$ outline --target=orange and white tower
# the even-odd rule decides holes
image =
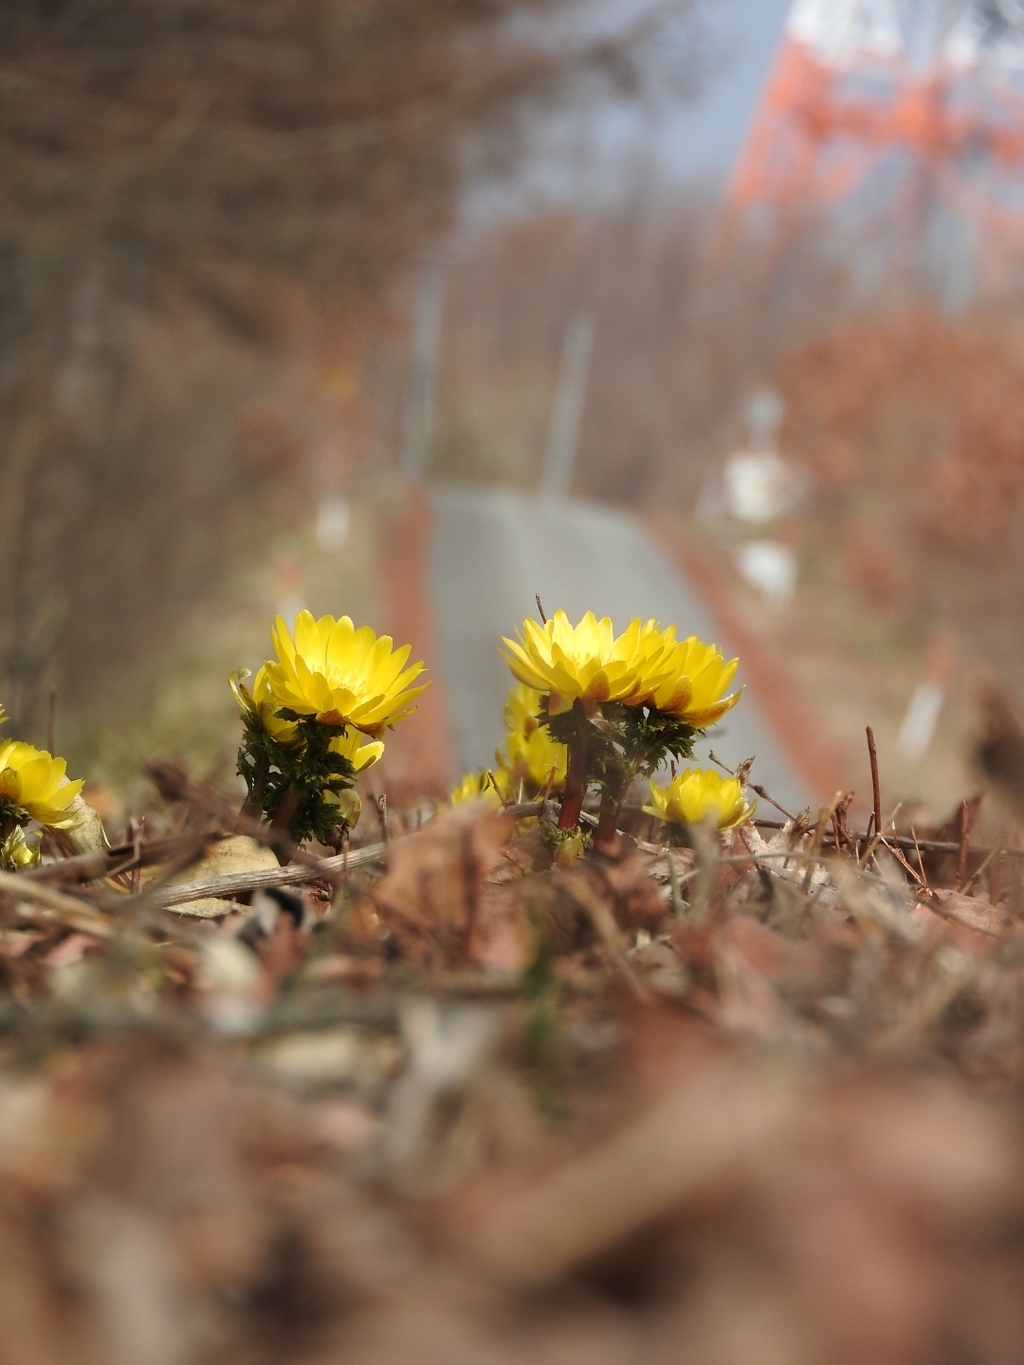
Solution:
[[[737,208],[803,212],[827,209],[848,199],[871,182],[905,186],[907,169],[951,210],[969,219],[976,232],[999,234],[1005,245],[1024,250],[1024,0],[793,0],[776,60],[738,159],[731,183],[731,200]]]

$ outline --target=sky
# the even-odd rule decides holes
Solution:
[[[698,177],[720,180],[728,174],[765,81],[781,35],[790,0],[708,0],[704,22],[710,39],[712,71],[693,105],[681,104],[667,111],[661,122],[650,130],[658,160],[672,179],[686,181]]]
[[[464,204],[464,224],[469,230],[510,214],[527,213],[540,201],[601,203],[621,198],[638,161],[652,168],[663,185],[682,188],[698,184],[713,193],[727,178],[776,53],[790,0],[698,0],[697,92],[688,98],[664,93],[642,104],[605,99],[601,104],[550,112],[536,125],[527,156],[512,180],[476,181]],[[619,0],[625,8],[641,0]],[[608,8],[596,0],[596,10]]]

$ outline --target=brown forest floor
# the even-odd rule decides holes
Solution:
[[[654,822],[634,818],[615,855],[555,868],[532,819],[478,808],[392,810],[388,843],[355,848],[345,860],[283,867],[246,837],[223,842],[219,799],[165,768],[157,774],[167,801],[145,835],[87,866],[66,862],[0,885],[0,1349],[13,1362],[219,1362],[628,1362],[996,1362],[1017,1360],[1024,1321],[1024,976],[1024,894],[1014,853],[987,854],[957,825],[926,845],[852,835],[843,810],[814,828],[753,826],[688,847],[661,847]],[[1024,734],[1013,730],[994,768],[1015,800]],[[287,879],[298,898],[281,903],[253,886]],[[236,881],[209,885],[230,860]]]

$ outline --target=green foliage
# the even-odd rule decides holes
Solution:
[[[561,830],[546,822],[540,825],[541,837],[551,853],[555,867],[571,867],[585,852],[588,843],[586,833],[577,828]]]
[[[32,817],[24,807],[18,805],[9,798],[0,796],[0,839],[6,839],[19,828],[28,824]]]
[[[614,702],[602,703],[597,719],[588,719],[580,702],[576,701],[570,711],[550,718],[543,706],[537,720],[548,728],[554,739],[571,746],[582,741],[586,742],[588,782],[595,782],[608,791],[617,802],[622,800],[635,777],[651,777],[666,759],[686,760],[692,757],[694,740],[705,732],[649,705],[632,706]]]
[[[248,804],[256,814],[271,822],[284,813],[289,833],[297,843],[312,838],[325,845],[337,844],[344,830],[358,819],[358,798],[352,790],[356,772],[351,760],[329,749],[332,739],[345,733],[345,726],[329,726],[285,708],[276,713],[278,717],[296,723],[294,739],[285,747],[266,731],[255,712],[245,715],[243,740],[239,750],[237,771],[246,783]]]

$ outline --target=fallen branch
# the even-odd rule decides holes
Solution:
[[[139,868],[166,862],[193,851],[199,856],[209,844],[216,841],[223,836],[212,834],[208,836],[189,835],[138,843],[126,843],[46,863],[19,873],[20,878],[38,882],[85,882],[102,879]]]
[[[343,880],[348,870],[387,860],[388,848],[383,842],[324,859],[311,858],[309,863],[230,874],[206,880],[167,886],[148,896],[150,904],[163,909],[207,897],[218,898],[260,889],[300,884],[321,880],[332,883]]]
[[[937,841],[889,834],[885,836],[886,844],[895,845],[907,851],[958,855],[961,847],[959,842]],[[1003,852],[1012,857],[1024,857],[1024,848],[1003,847],[991,848],[971,844],[970,852],[974,855],[986,855],[996,852]],[[752,822],[756,828],[775,830],[784,829],[789,822],[784,822],[767,819],[757,819]],[[823,848],[835,848],[834,836],[830,834],[823,841]],[[858,831],[850,831],[854,839],[866,839],[867,835]]]
[[[88,904],[54,889],[43,883],[33,882],[23,875],[0,871],[0,892],[22,902],[29,901],[47,908],[63,925],[100,938],[109,939],[114,936],[116,926]]]

